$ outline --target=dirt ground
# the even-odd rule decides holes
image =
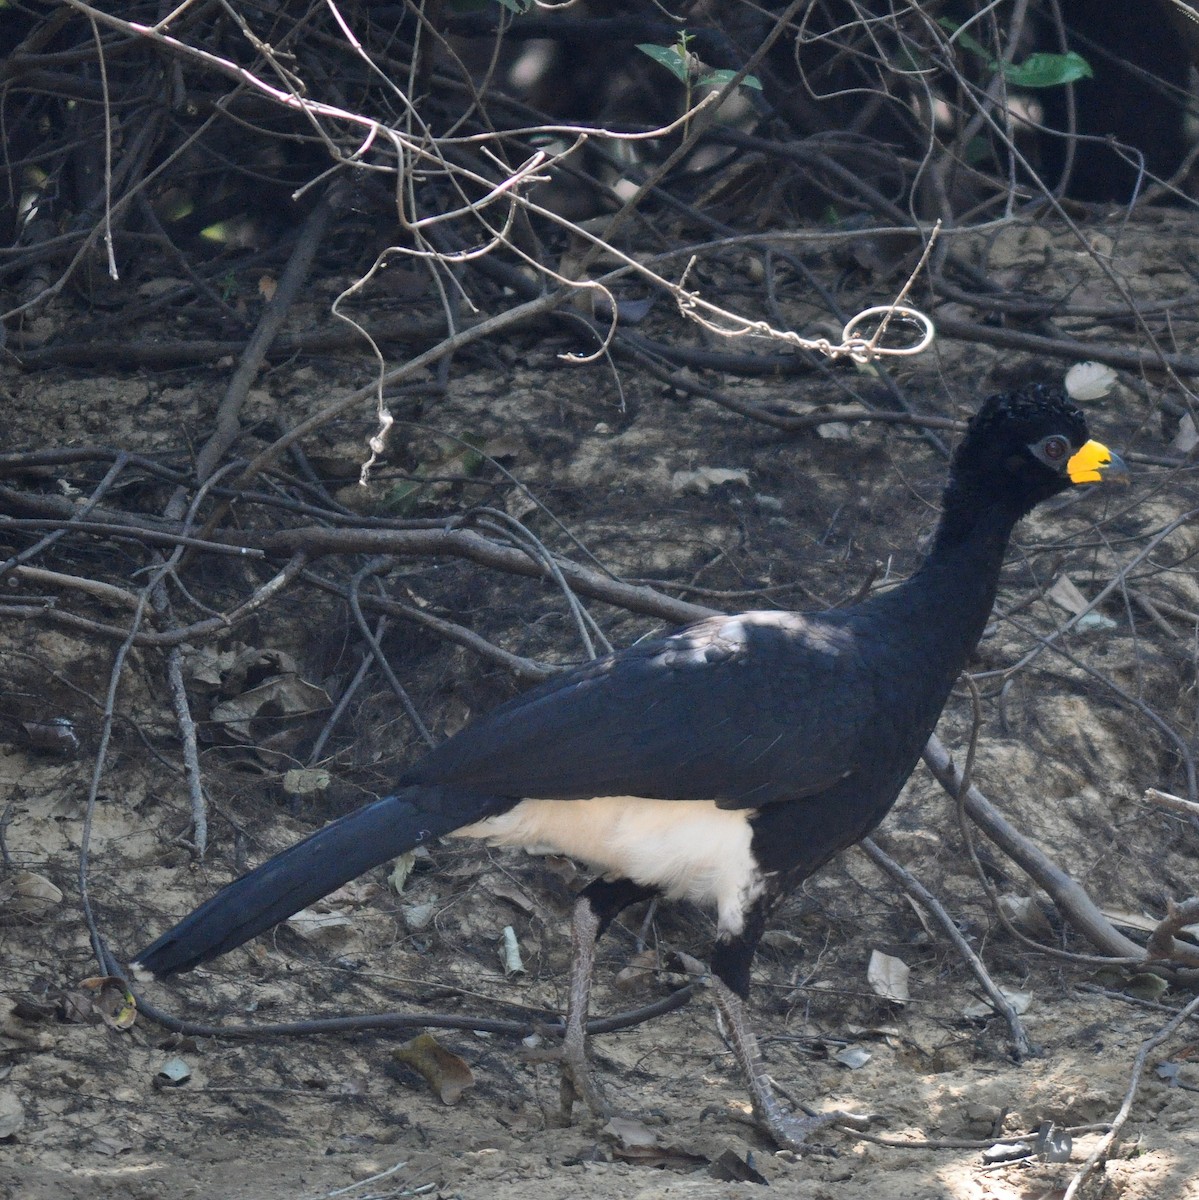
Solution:
[[[0,1195],[18,1200],[191,1197],[267,1200],[403,1196],[679,1200],[782,1194],[806,1200],[1038,1200],[1059,1197],[1125,1099],[1140,1047],[1190,995],[1129,970],[1035,950],[1005,930],[968,860],[951,801],[921,767],[877,840],[939,896],[1001,986],[1021,995],[1036,1057],[1016,1065],[1003,1020],[977,1015],[977,985],[938,929],[856,850],[821,872],[782,911],[756,962],[754,1007],[771,1073],[788,1098],[875,1115],[874,1141],[828,1129],[804,1153],[778,1152],[748,1124],[744,1088],[702,993],[680,1010],[593,1040],[596,1069],[621,1119],[559,1127],[557,1074],[544,1038],[436,1031],[437,1041],[468,1065],[474,1083],[449,1105],[393,1050],[417,1031],[242,1040],[169,1034],[143,1016],[125,1030],[100,1021],[85,981],[99,972],[80,904],[81,847],[98,929],[122,960],[237,872],[374,793],[419,746],[387,684],[376,681],[322,759],[334,782],[317,795],[286,794],[282,772],[301,763],[327,710],[266,750],[216,707],[233,696],[230,662],[292,662],[295,677],[335,698],[359,664],[354,630],[333,603],[314,611],[311,597],[282,603],[232,637],[186,648],[211,806],[211,850],[198,866],[180,841],[189,824],[175,728],[159,656],[143,649],[129,655],[97,805],[86,807],[115,645],[34,617],[0,627],[5,719],[0,724],[0,806],[9,865],[51,883],[22,906],[0,891],[3,1015],[0,1027]],[[519,338],[456,360],[450,388],[394,437],[395,458],[426,466],[448,451],[433,431],[483,437],[513,475],[611,572],[716,607],[817,607],[850,599],[865,582],[908,573],[933,525],[945,460],[912,428],[869,423],[787,436],[611,364],[564,365],[561,336]],[[1068,615],[1044,593],[1063,574],[1089,599],[1197,501],[1191,474],[1142,464],[1126,496],[1087,496],[1024,523],[1009,561],[997,619],[973,662],[983,699],[974,781],[1131,933],[1194,891],[1195,829],[1141,799],[1146,786],[1186,793],[1180,756],[1147,711],[1194,745],[1196,629],[1174,613],[1199,608],[1187,525],[1168,535],[1101,609],[1107,620],[1065,643],[1089,669],[1043,652],[1001,679]],[[398,894],[380,870],[329,900],[323,930],[283,929],[182,980],[145,989],[152,1004],[198,1022],[246,1024],[395,1011],[493,1018],[564,1003],[572,865],[447,843],[429,849]],[[184,460],[208,431],[229,364],[172,371],[25,370],[2,367],[7,450],[100,443]],[[1196,1038],[1186,1028],[1149,1053],[1118,1150],[1083,1196],[1143,1200],[1199,1198]],[[554,591],[445,561],[397,564],[388,586],[519,653],[564,661],[582,655],[564,604]],[[704,956],[712,921],[698,910],[635,908],[601,945],[594,1012],[635,1010],[680,985],[672,948]],[[428,725],[440,735],[522,686],[510,675],[425,631],[394,626],[387,653]],[[913,410],[963,416],[985,395],[1031,373],[1058,379],[1068,364],[945,338],[896,377]],[[973,247],[994,277],[1030,289],[1107,300],[1105,280],[1065,236],[1015,225]],[[1110,395],[1086,405],[1095,434],[1125,453],[1168,456],[1179,428],[1157,405],[1167,385],[1126,372]],[[263,373],[246,422],[299,421],[371,369],[350,359],[288,362]],[[1175,263],[1185,229],[1156,222],[1123,231],[1112,253],[1135,293],[1163,299],[1192,285]],[[842,369],[806,380],[755,379],[732,385],[744,401],[813,405],[884,397],[873,377]],[[1094,956],[1017,867],[982,843],[983,869],[999,894],[1034,903],[1023,927],[1047,947]],[[373,421],[366,407],[318,433],[305,450],[361,506],[351,478]],[[414,515],[431,516],[480,501],[536,521],[531,504],[502,480],[486,488],[447,483],[423,492]],[[137,554],[102,541],[60,570],[136,585]],[[866,979],[874,950],[910,967],[908,1003],[884,1001]],[[597,604],[596,619],[617,646],[657,628],[649,620]],[[969,740],[973,706],[964,688],[948,708],[939,733],[960,754]],[[70,719],[79,747],[30,744],[29,721]],[[1073,1138],[1069,1161],[1047,1161],[1030,1141],[1047,1122]],[[20,485],[86,493],[98,477],[69,467]],[[294,321],[317,320],[346,279],[320,279]],[[236,593],[238,570],[221,561],[204,566],[206,596]],[[524,971],[506,974],[498,951],[507,926],[517,935]],[[986,1148],[1023,1138],[1026,1157],[991,1163]],[[1156,622],[1129,596],[1132,585],[1159,604]],[[29,582],[4,585],[11,599],[47,592]],[[735,472],[713,485],[700,468]],[[0,531],[6,554],[27,544]]]

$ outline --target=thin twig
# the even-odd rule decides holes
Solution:
[[[181,739],[185,778],[191,803],[192,827],[192,845],[197,859],[204,860],[207,848],[207,804],[203,788],[203,779],[199,759],[197,734],[183,677],[183,654],[179,645],[168,648],[166,662],[168,683]]]
[[[1111,1123],[1111,1127],[1072,1179],[1063,1196],[1063,1200],[1075,1200],[1084,1184],[1099,1164],[1108,1158],[1130,1114],[1149,1055],[1154,1049],[1172,1037],[1183,1024],[1199,1011],[1199,995],[1183,1008],[1165,1025],[1143,1043],[1135,1058],[1128,1086],[1121,1106]]]
[[[995,1009],[1007,1021],[1011,1035],[1014,1056],[1018,1063],[1033,1054],[1033,1047],[1015,1009],[999,987],[995,984],[981,959],[970,946],[954,921],[937,898],[918,880],[883,851],[870,836],[857,843],[869,858],[886,873],[933,917],[972,972]]]
[[[395,674],[382,648],[379,640],[370,628],[363,614],[359,599],[359,587],[362,580],[379,572],[386,565],[383,560],[373,560],[351,579],[347,595],[352,613],[362,636],[370,648],[372,654],[417,733],[428,748],[435,745],[437,740],[428,729],[407,692]]]
[[[1144,949],[1117,931],[1097,907],[1083,888],[1051,860],[1029,839],[1015,829],[974,784],[965,791],[963,802],[966,814],[1048,893],[1064,916],[1095,945],[1120,962],[1143,963],[1145,956]],[[930,737],[922,756],[933,775],[954,798],[958,797],[963,777],[940,740],[935,734]],[[1110,958],[1096,961],[1111,962]]]
[[[366,679],[374,658],[373,648],[362,654],[359,666],[351,680],[342,691],[307,756],[306,765],[312,767],[321,760],[326,742],[333,733],[353,698]],[[372,646],[380,642],[387,628],[388,622],[385,616],[380,618],[373,632]]]

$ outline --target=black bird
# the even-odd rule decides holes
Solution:
[[[991,612],[1006,547],[1015,524],[1037,504],[1074,486],[1126,478],[1122,460],[1089,436],[1083,415],[1056,387],[1033,385],[985,400],[954,454],[936,536],[923,566],[907,581],[852,606],[811,614],[765,611],[714,617],[572,670],[494,710],[439,745],[400,777],[394,794],[343,816],[226,887],[139,954],[133,966],[161,977],[185,971],[225,953],[376,865],[440,836],[479,837],[496,844],[545,849],[577,858],[601,873],[577,898],[572,927],[574,959],[563,1052],[564,1108],[577,1096],[603,1112],[603,1101],[585,1071],[584,1035],[595,941],[620,910],[653,894],[715,906],[718,932],[710,961],[712,993],[748,1082],[756,1117],[779,1144],[796,1145],[814,1124],[786,1113],[772,1094],[744,1009],[752,959],[770,913],[800,881],[879,824],[909,776]]]

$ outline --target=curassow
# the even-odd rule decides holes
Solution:
[[[653,894],[715,906],[718,932],[710,961],[712,995],[748,1084],[757,1119],[780,1145],[797,1145],[815,1124],[785,1112],[771,1091],[745,1011],[752,959],[770,913],[800,881],[879,824],[907,779],[990,615],[1012,527],[1037,504],[1074,486],[1126,478],[1122,460],[1089,436],[1083,414],[1056,388],[1038,384],[985,400],[953,456],[940,519],[927,560],[906,582],[847,607],[809,614],[766,610],[714,617],[571,670],[478,719],[428,753],[397,780],[394,794],[347,814],[233,882],[139,954],[133,966],[161,977],[188,970],[234,948],[372,867],[441,836],[475,837],[572,856],[601,873],[577,898],[572,927],[574,958],[563,1050],[564,1106],[573,1094],[602,1111],[603,1100],[586,1071],[584,1037],[595,941],[618,912]]]

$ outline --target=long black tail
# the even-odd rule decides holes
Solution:
[[[414,786],[343,816],[225,887],[136,956],[131,966],[161,977],[191,969],[244,943],[366,871],[429,840],[510,806],[512,802],[447,788]]]

